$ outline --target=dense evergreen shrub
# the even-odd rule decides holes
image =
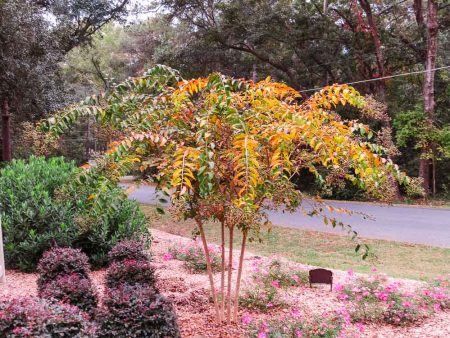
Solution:
[[[108,255],[110,263],[119,262],[126,260],[130,260],[145,261],[149,259],[148,253],[147,255],[146,250],[145,244],[141,241],[135,240],[125,240],[120,242],[112,248]]]
[[[48,282],[40,287],[38,291],[38,296],[52,301],[61,302],[75,306],[76,306],[87,313],[92,316],[94,315],[97,307],[97,294],[95,290],[95,287],[90,279],[82,277],[78,274],[74,273],[69,275],[60,276],[53,280]]]
[[[172,305],[165,297],[160,294],[153,288],[140,285],[121,285],[117,288],[108,290],[105,296],[104,301],[105,308],[98,317],[98,337],[103,338],[116,337],[143,338],[150,337],[154,338],[165,337],[176,338],[181,337],[177,323],[177,318]]]
[[[76,173],[77,169],[73,163],[67,163],[61,158],[48,159],[31,157],[29,161],[15,160],[8,166],[0,170],[0,211],[2,215],[2,220],[6,262],[8,267],[28,271],[34,270],[39,259],[43,252],[53,245],[69,246],[76,233],[73,223],[72,211],[70,203],[55,203],[55,193],[58,188],[69,180],[72,175]]]
[[[125,261],[112,263],[108,269],[106,279],[106,283],[109,288],[114,288],[124,284],[130,285],[141,284],[145,286],[149,286],[153,287],[156,282],[155,270],[153,266],[148,261],[126,260]]]
[[[73,162],[66,162],[61,158],[52,158],[47,160],[41,157],[31,157],[28,161],[14,160],[11,164],[0,170],[0,210],[2,214],[6,264],[10,268],[15,268],[25,271],[34,271],[41,254],[53,246],[67,246],[79,248],[87,254],[93,267],[101,267],[108,263],[108,253],[115,244],[124,239],[139,239],[148,244],[150,239],[145,216],[135,201],[128,200],[122,189],[97,173],[87,176],[81,174],[82,169],[76,167]]]
[[[83,201],[77,205],[78,211],[76,218],[76,222],[79,232],[74,244],[88,254],[91,264],[95,268],[104,266],[108,264],[108,254],[113,247],[122,240],[131,239],[143,241],[147,247],[150,242],[150,237],[146,218],[136,202],[128,199],[122,188],[118,187],[100,174],[93,171],[89,176],[83,175],[72,183],[61,189],[61,199],[73,201]]]
[[[87,255],[82,252],[78,249],[68,248],[53,248],[44,253],[38,264],[38,271],[40,275],[38,281],[38,287],[41,287],[48,282],[56,280],[58,277],[67,275],[76,274],[83,278],[87,278],[90,271],[90,267]]]
[[[60,304],[52,303],[42,299],[26,297],[25,298],[6,300],[0,300],[0,337],[17,338],[29,337],[38,338],[58,337],[63,338],[71,338],[75,337],[82,338],[93,337],[95,333],[94,326],[90,323],[86,314],[76,307],[64,304]]]

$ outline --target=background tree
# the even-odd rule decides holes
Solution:
[[[64,59],[65,54],[76,46],[89,42],[95,32],[112,20],[121,18],[126,12],[126,6],[129,0],[115,1],[98,0],[94,1],[71,1],[51,0],[45,1],[23,0],[2,0],[0,4],[0,42],[1,46],[0,71],[0,103],[6,102],[9,106],[12,116],[13,132],[20,133],[20,123],[27,121],[36,121],[50,111],[55,111],[74,99],[64,84],[59,72],[59,65]]]

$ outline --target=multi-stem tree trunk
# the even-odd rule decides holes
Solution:
[[[213,273],[212,269],[210,256],[208,247],[206,237],[204,230],[202,221],[198,219],[196,219],[197,225],[199,229],[202,241],[204,251],[206,260],[207,270],[208,275],[210,283],[212,297],[214,305],[216,316],[216,320],[219,324],[221,320],[221,318],[217,296],[215,288]]]
[[[196,218],[196,222],[199,229],[205,255],[206,262],[212,297],[214,304],[217,323],[226,322],[231,325],[231,321],[237,322],[240,285],[242,276],[243,266],[247,237],[247,231],[244,231],[240,253],[235,292],[234,297],[232,294],[233,260],[233,250],[234,226],[232,225],[228,226],[229,234],[228,262],[226,262],[225,241],[225,221],[221,219],[221,272],[220,293],[217,292],[215,288],[214,277],[211,264],[211,258],[202,221]],[[229,272],[227,273],[226,294],[225,291],[225,271]],[[221,298],[219,303],[219,294]]]
[[[231,290],[232,276],[233,254],[233,238],[234,226],[230,224],[229,231],[229,252],[228,271],[227,292],[227,323],[230,324],[231,322],[231,313],[232,297]]]
[[[436,58],[438,43],[438,28],[439,28],[437,16],[438,12],[438,4],[436,0],[428,0],[427,11],[426,34],[426,48],[425,75],[423,87],[424,109],[429,127],[433,126],[435,118],[435,87],[434,85],[435,79]],[[422,152],[422,157],[420,161],[419,174],[423,181],[423,188],[428,196],[430,189],[430,161],[428,157],[432,145],[428,144],[423,147]]]
[[[222,219],[221,222],[221,288],[220,292],[221,298],[221,304],[220,308],[221,316],[221,321],[225,320],[224,319],[223,316],[225,312],[225,259],[225,228],[224,219]]]
[[[242,275],[243,266],[245,251],[247,236],[247,232],[245,229],[243,232],[243,236],[242,240],[241,249],[239,260],[238,272],[237,277],[235,294],[234,301],[234,310],[233,319],[236,323],[237,322],[238,312],[239,302],[239,298],[240,286]]]

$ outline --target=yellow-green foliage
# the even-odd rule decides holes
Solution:
[[[257,83],[228,77],[215,73],[208,77],[186,81],[180,78],[177,72],[167,67],[157,66],[138,78],[127,81],[105,94],[90,98],[79,105],[68,109],[42,124],[42,128],[57,137],[81,116],[92,115],[100,122],[123,132],[124,137],[113,142],[107,154],[106,168],[119,174],[133,166],[143,169],[151,166],[158,168],[157,182],[162,189],[171,190],[174,200],[187,217],[206,219],[214,217],[228,224],[238,225],[242,230],[249,229],[257,230],[264,219],[261,207],[266,200],[271,200],[274,206],[296,207],[301,199],[301,194],[290,181],[291,176],[305,169],[315,174],[319,182],[330,178],[350,180],[376,197],[382,197],[380,191],[385,192],[389,175],[396,177],[400,183],[407,183],[408,179],[385,155],[382,147],[370,142],[373,132],[366,126],[354,121],[343,121],[333,110],[339,105],[348,105],[367,110],[367,101],[353,88],[346,85],[328,86],[307,99],[302,99],[299,93],[285,84],[275,83],[269,78]]]

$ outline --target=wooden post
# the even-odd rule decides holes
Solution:
[[[5,161],[11,161],[12,157],[11,144],[11,137],[10,118],[11,116],[9,112],[9,109],[7,100],[3,100],[2,113],[2,160]]]
[[[2,222],[1,213],[0,216],[0,283],[6,283],[6,268],[5,264],[3,246],[2,227]]]

